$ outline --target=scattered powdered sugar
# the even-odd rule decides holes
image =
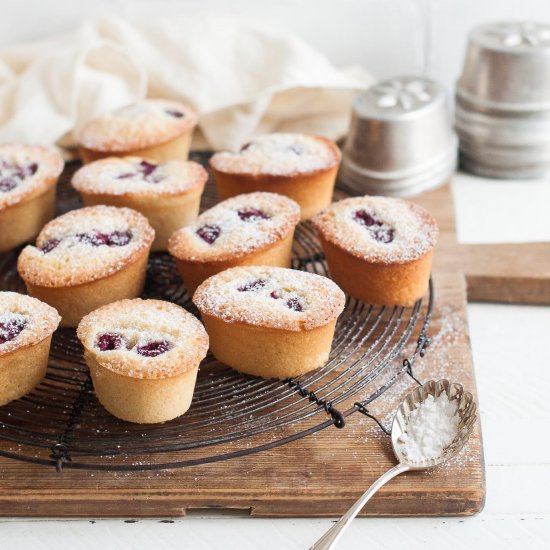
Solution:
[[[406,432],[399,439],[404,456],[411,462],[418,462],[428,459],[440,458],[444,451],[457,437],[460,418],[457,412],[457,402],[449,400],[447,394],[443,393],[435,399],[431,394],[411,412],[407,424]]]
[[[438,230],[436,221],[426,210],[411,202],[393,198],[365,196],[345,199],[335,203],[313,218],[313,223],[324,238],[351,253],[367,260],[399,263],[416,260],[432,250],[437,240]],[[376,225],[367,225],[370,217],[376,221]]]
[[[51,221],[43,228],[36,241],[36,246],[27,246],[22,252],[19,259],[18,268],[22,278],[40,286],[51,286],[79,284],[106,276],[123,268],[137,252],[150,246],[154,238],[154,231],[144,216],[131,209],[106,206],[94,206],[71,211]]]
[[[74,174],[71,184],[78,190],[85,193],[118,195],[129,194],[176,195],[205,184],[208,176],[206,171],[199,163],[174,160],[163,163],[156,163],[137,157],[111,157],[93,162],[82,167]]]
[[[193,301],[202,314],[214,316],[228,322],[238,322],[261,327],[297,331],[310,329],[325,325],[337,318],[344,308],[345,296],[339,287],[328,278],[307,272],[283,268],[262,266],[251,266],[228,269],[210,278],[201,285],[194,294]]]
[[[179,102],[159,99],[147,99],[123,107],[93,120],[85,126],[78,138],[80,145],[93,150],[119,152],[156,145],[175,138],[184,132],[191,129],[196,125],[197,119],[196,114],[187,106]]]
[[[239,152],[221,152],[214,155],[210,161],[213,168],[222,172],[253,174],[266,174],[286,176],[298,173],[306,173],[329,168],[334,166],[339,162],[340,154],[335,144],[319,137],[301,134],[279,133],[274,133],[257,137],[243,146]]]
[[[232,259],[282,239],[296,226],[300,217],[300,209],[297,203],[287,197],[272,193],[259,192],[240,195],[223,201],[200,215],[192,224],[181,229],[171,237],[168,247],[171,254],[177,258],[189,261],[200,261]]]

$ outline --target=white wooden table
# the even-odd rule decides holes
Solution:
[[[468,307],[483,429],[487,476],[487,500],[485,510],[473,518],[359,519],[354,522],[340,544],[340,548],[437,549],[462,547],[473,549],[521,548],[530,550],[550,548],[550,350],[550,307],[473,304]],[[218,515],[177,519],[170,523],[144,519],[130,524],[120,520],[92,521],[24,521],[0,520],[0,548],[26,550],[70,548],[74,550],[105,548],[129,549],[150,548],[222,549],[304,550],[331,525],[331,520],[255,519]],[[498,182],[457,174],[454,186],[457,209],[459,239],[464,242],[482,242],[550,240],[550,182]]]

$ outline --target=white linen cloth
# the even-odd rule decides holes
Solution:
[[[371,78],[360,70],[337,70],[328,60],[297,37],[234,18],[190,17],[162,18],[138,22],[132,22],[109,16],[86,22],[71,32],[30,43],[17,45],[0,51],[0,142],[14,141],[68,147],[75,146],[75,134],[90,118],[145,97],[181,98],[199,112],[199,127],[205,139],[199,145],[220,149],[235,149],[256,134],[277,131],[313,132],[335,139],[344,134],[348,126],[351,102],[357,91],[371,83]]]

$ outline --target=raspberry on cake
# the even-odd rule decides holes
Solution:
[[[85,349],[85,358],[89,368],[97,397],[104,407],[113,415],[130,422],[143,423],[165,422],[181,415],[187,411],[191,403],[199,364],[206,355],[208,348],[208,337],[201,323],[191,314],[179,306],[164,301],[134,299],[115,302],[102,307],[85,316],[78,326],[77,334]]]
[[[58,178],[63,169],[64,163],[59,153],[42,147],[18,144],[2,144],[0,148],[0,253],[9,250],[35,237],[43,225],[52,218],[54,209],[55,189]]]
[[[297,203],[287,197],[276,194],[259,192],[241,195],[226,200],[201,214],[194,223],[178,231],[169,239],[168,250],[175,259],[186,287],[191,294],[200,283],[209,277],[225,269],[240,265],[253,265],[290,266],[292,243],[295,228],[300,218],[300,209]]]
[[[296,376],[320,367],[328,361],[337,318],[344,309],[345,296],[341,289],[329,279],[312,273],[283,268],[263,266],[229,268],[200,284],[193,297],[193,301],[199,310],[210,338],[211,350],[218,360],[241,372],[267,378],[286,378]]]
[[[0,405],[3,405],[28,393],[41,382],[46,373],[48,359],[52,335],[59,325],[60,317],[55,309],[31,297],[12,292],[0,292]]]
[[[274,133],[257,137],[242,146],[239,152],[218,152],[211,158],[210,165],[214,174],[219,195],[223,199],[243,193],[261,191],[279,193],[285,195],[294,200],[300,205],[302,219],[309,218],[330,204],[337,172],[341,158],[341,153],[335,143],[323,137],[301,134]]]
[[[365,196],[345,199],[335,203],[312,219],[319,233],[321,242],[332,277],[348,294],[366,303],[411,305],[424,295],[428,287],[433,253],[438,235],[438,224],[427,211],[414,203],[394,198]]]
[[[102,305],[123,298],[132,298],[138,296],[143,288],[148,257],[154,237],[154,231],[144,216],[131,209],[106,206],[94,206],[71,211],[53,220],[45,226],[37,237],[36,246],[26,246],[18,258],[18,270],[26,285],[29,293],[55,307],[62,314],[62,326],[76,326],[84,315]]]
[[[78,140],[81,157],[85,163],[102,158],[113,156],[121,157],[130,156],[139,156],[158,162],[187,159],[193,130],[197,123],[197,116],[193,110],[181,102],[163,99],[145,99],[118,109],[95,119],[88,123],[79,134]]]
[[[81,195],[86,206],[101,204],[116,206],[125,206],[141,212],[149,221],[154,229],[156,235],[152,250],[166,250],[169,237],[178,229],[189,224],[197,218],[201,198],[208,176],[206,171],[199,163],[176,160],[160,163],[155,162],[138,157],[127,157],[121,158],[113,157],[96,161],[82,167],[73,176],[71,184]]]

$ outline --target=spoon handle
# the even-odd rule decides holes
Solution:
[[[316,542],[311,546],[310,550],[330,550],[334,548],[337,542],[345,530],[367,502],[380,488],[393,478],[409,469],[409,467],[401,463],[386,472],[372,484],[369,488],[335,524]]]

